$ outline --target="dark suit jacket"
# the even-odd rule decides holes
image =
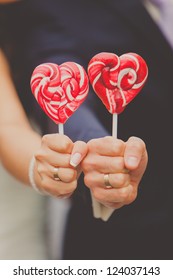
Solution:
[[[19,23],[19,18],[23,19],[23,35],[19,34],[20,29],[16,28],[16,33],[23,42],[22,49],[25,49],[25,62],[24,81],[29,81],[31,73],[34,67],[43,62],[55,62],[59,64],[65,61],[74,61],[80,63],[86,68],[88,63],[92,56],[102,51],[113,52],[119,55],[128,52],[136,52],[146,60],[149,68],[149,77],[147,83],[141,92],[119,117],[118,128],[118,137],[124,140],[133,135],[142,138],[147,146],[149,157],[149,163],[139,189],[139,193],[135,202],[116,211],[107,223],[103,222],[92,217],[92,208],[89,193],[81,178],[78,189],[74,195],[72,208],[70,212],[67,224],[67,233],[65,237],[64,258],[73,259],[173,259],[173,201],[172,164],[170,159],[173,155],[172,140],[172,103],[173,99],[172,78],[173,52],[161,33],[139,0],[122,1],[100,0],[85,1],[77,0],[61,1],[51,0],[47,1],[39,0],[29,0],[19,4],[15,14],[13,5],[11,21]],[[89,96],[86,101],[65,124],[65,133],[75,140],[87,140],[111,134],[111,126],[112,118],[96,95],[90,90]]]

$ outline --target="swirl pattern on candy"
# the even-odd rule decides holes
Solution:
[[[90,81],[95,92],[101,100],[111,114],[118,114],[122,112],[125,108],[136,96],[140,91],[144,85],[148,75],[148,69],[146,64],[143,58],[137,54],[131,53],[124,54],[119,57],[113,53],[102,52],[94,56],[90,61],[88,67],[88,73]]]
[[[40,65],[35,68],[32,74],[31,81],[31,90],[37,101],[46,114],[57,124],[64,124],[67,120],[78,108],[86,98],[88,93],[89,88],[89,84],[88,77],[83,67],[77,63],[71,62],[67,62],[59,65],[52,63],[45,63]]]

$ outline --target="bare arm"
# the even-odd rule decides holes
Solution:
[[[31,128],[24,111],[17,96],[11,77],[9,68],[6,60],[1,50],[0,52],[0,157],[3,164],[8,171],[17,178],[25,183],[29,183],[28,180],[28,169],[30,160],[33,154],[40,146],[41,139],[39,135],[34,132]]]
[[[78,171],[75,168],[85,156],[87,152],[87,147],[85,142],[78,141],[74,144],[67,136],[58,134],[46,135],[41,138],[31,127],[16,93],[10,73],[8,64],[1,50],[0,51],[0,158],[4,166],[11,174],[24,183],[29,184],[29,179],[28,172],[31,160],[35,155],[34,176],[34,180],[38,188],[44,192],[59,197],[67,196],[71,195],[77,186]],[[58,167],[58,175],[60,179],[58,182],[54,180],[54,169]]]
[[[5,4],[9,3],[18,2],[20,0],[0,0],[0,4]]]

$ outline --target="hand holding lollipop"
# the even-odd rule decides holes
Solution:
[[[88,67],[88,73],[90,81],[95,92],[102,101],[108,110],[113,115],[112,136],[117,137],[117,117],[125,108],[136,96],[140,91],[144,85],[146,81],[148,74],[148,69],[146,64],[142,57],[134,53],[128,53],[123,55],[119,57],[116,54],[103,52],[96,55],[90,60]],[[108,219],[114,210],[107,209],[107,208],[102,206],[100,215],[104,220]]]
[[[43,184],[43,191],[59,197],[70,194],[73,192],[77,185],[78,172],[75,168],[87,153],[86,143],[79,141],[74,143],[67,137],[63,134],[63,125],[72,114],[73,114],[86,98],[88,93],[88,78],[86,72],[78,63],[68,62],[60,65],[49,63],[42,64],[36,67],[31,78],[31,86],[32,92],[40,106],[44,111],[55,123],[59,125],[59,134],[46,135],[42,139],[42,144],[39,152],[35,156],[37,163],[37,172],[41,177]],[[56,187],[58,183],[59,188]]]

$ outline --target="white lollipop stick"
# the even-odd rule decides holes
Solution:
[[[93,216],[96,218],[102,218],[102,204],[97,201],[93,196],[91,192],[92,205],[93,211]]]
[[[116,209],[112,209],[107,207],[103,205],[101,205],[101,218],[103,221],[107,221],[115,210]],[[112,129],[112,136],[116,138],[117,138],[117,134],[118,122],[118,114],[113,114]]]
[[[63,135],[64,133],[64,127],[62,123],[58,124],[58,126],[59,134]]]
[[[118,124],[118,114],[113,113],[115,114],[113,114],[112,129],[112,136],[116,138],[117,140],[117,136]]]

